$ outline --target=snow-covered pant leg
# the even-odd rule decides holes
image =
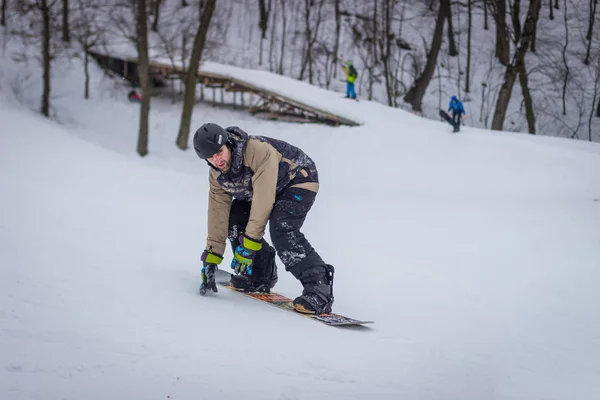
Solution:
[[[307,281],[311,277],[323,275],[327,272],[325,263],[320,256],[314,249],[300,230],[310,209],[315,201],[316,193],[309,190],[291,187],[283,190],[276,198],[270,218],[270,232],[271,240],[279,257],[285,266],[286,271],[290,272],[301,281]]]
[[[228,236],[233,253],[239,244],[239,239],[240,234],[244,233],[249,220],[251,203],[237,200],[233,200],[230,209]],[[266,278],[271,279],[275,265],[275,249],[263,238],[261,240],[262,248],[256,254],[253,263],[251,280],[257,282]]]

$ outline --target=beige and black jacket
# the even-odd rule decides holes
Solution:
[[[252,202],[249,221],[245,233],[248,237],[258,241],[264,236],[265,228],[278,194],[288,187],[298,187],[317,192],[318,188],[318,174],[314,161],[300,149],[281,140],[260,136],[250,136],[237,127],[230,127],[225,129],[229,134],[228,143],[232,150],[232,162],[230,170],[224,174],[215,168],[211,168],[209,179],[208,221],[207,250],[220,255],[224,254],[228,232],[228,222],[231,203],[233,199]]]

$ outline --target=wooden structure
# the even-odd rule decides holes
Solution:
[[[196,74],[197,81],[200,85],[200,100],[217,105],[226,105],[224,101],[224,92],[233,93],[234,106],[237,106],[236,102],[237,94],[241,96],[241,106],[248,109],[250,113],[259,117],[276,120],[283,120],[293,122],[304,122],[323,123],[337,126],[341,125],[358,126],[358,122],[346,118],[301,102],[291,98],[233,77],[199,70]],[[110,70],[120,75],[125,79],[134,83],[139,83],[137,71],[138,58],[121,58],[102,54],[95,52],[89,52],[102,67]],[[167,64],[150,61],[150,70],[153,86],[164,86],[164,80],[183,80],[186,72],[184,68]],[[205,96],[205,89],[212,89],[212,101],[206,101]],[[220,91],[220,102],[216,100],[216,90]],[[245,93],[249,97],[247,107],[244,98]]]

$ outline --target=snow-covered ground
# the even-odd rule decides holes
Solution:
[[[38,108],[41,74],[36,64],[17,64],[5,53],[0,59],[0,394],[2,399],[381,399],[533,399],[590,400],[600,392],[600,198],[600,144],[465,128],[456,136],[447,125],[371,102],[352,103],[365,125],[353,128],[266,122],[241,112],[196,105],[192,127],[207,121],[239,126],[250,133],[278,137],[301,147],[317,162],[322,187],[303,230],[326,261],[336,266],[334,312],[376,321],[367,329],[333,329],[225,291],[199,297],[200,259],[206,236],[207,165],[191,151],[182,152],[174,146],[182,106],[160,98],[152,99],[149,156],[140,159],[135,152],[139,108],[125,100],[127,91],[92,68],[92,99],[84,101],[82,68],[77,61],[56,60],[51,121],[28,108]],[[302,290],[299,283],[280,264],[278,291],[293,297]],[[221,267],[229,268],[230,252]]]

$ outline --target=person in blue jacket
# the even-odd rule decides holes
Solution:
[[[459,131],[462,118],[465,116],[465,111],[462,103],[456,96],[452,96],[449,105],[448,112],[452,111],[452,119],[455,124],[454,133]]]

